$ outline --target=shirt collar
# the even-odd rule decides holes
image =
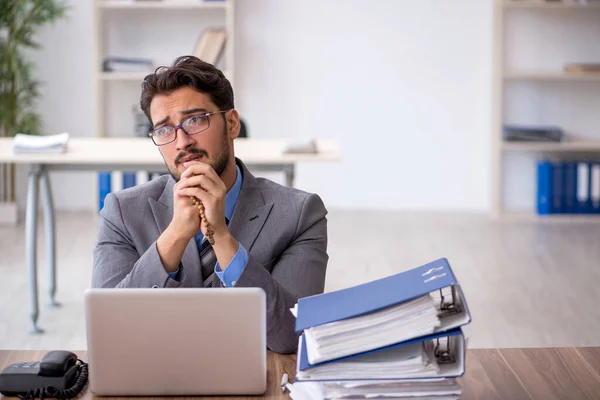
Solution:
[[[228,192],[227,192],[225,200],[225,217],[230,221],[233,215],[234,210],[241,191],[242,185],[242,176],[240,168],[236,164],[236,180],[234,184]]]

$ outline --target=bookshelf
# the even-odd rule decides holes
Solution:
[[[515,215],[538,218],[536,211],[536,162],[544,157],[560,160],[575,159],[600,159],[600,115],[597,111],[600,106],[600,73],[585,73],[563,72],[563,65],[567,63],[600,63],[600,2],[586,4],[568,0],[550,2],[539,0],[494,0],[494,50],[492,134],[492,214],[496,217]],[[502,137],[502,124],[559,126],[564,129],[568,141],[560,143],[536,142],[505,142]],[[552,218],[569,218],[564,215],[551,215]]]
[[[150,129],[150,125],[140,108],[139,103],[143,79],[157,67],[171,64],[179,56],[193,54],[200,37],[208,28],[225,28],[226,37],[224,50],[216,66],[222,70],[235,89],[234,30],[234,0],[92,0],[94,16],[94,72],[95,118],[90,125],[90,135],[98,137],[144,137],[148,139],[147,133]],[[154,176],[154,171],[140,171],[136,173],[112,170],[99,172],[95,198],[99,199],[99,207],[103,204],[104,196],[109,192],[144,182]],[[150,60],[152,65],[140,71],[124,69],[131,72],[106,72],[103,67],[103,62],[106,57],[129,58]]]
[[[102,64],[105,57],[121,57],[144,58],[152,60],[153,68],[162,65],[169,65],[177,56],[192,54],[198,40],[204,29],[215,27],[225,27],[227,36],[223,57],[217,65],[225,74],[235,88],[235,50],[234,0],[95,0],[94,7],[94,85],[96,113],[93,136],[131,136],[135,125],[135,118],[131,109],[139,106],[140,84],[149,72],[103,72]]]

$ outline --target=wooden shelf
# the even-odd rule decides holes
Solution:
[[[600,10],[600,2],[592,3],[588,4],[582,3],[578,3],[573,1],[555,2],[531,1],[514,1],[506,0],[502,3],[505,8],[522,9],[572,9],[587,10],[591,9]]]
[[[142,82],[146,75],[147,75],[151,72],[102,72],[100,75],[100,79],[104,81],[137,81]]]
[[[600,214],[558,214],[540,215],[534,210],[529,211],[502,211],[496,218],[500,223],[504,222],[511,223],[542,223],[557,224],[564,223],[568,224],[573,223],[580,223],[584,224],[589,223],[595,224],[600,223]]]
[[[142,82],[145,77],[152,72],[101,72],[99,75],[99,79],[103,81],[123,81]],[[229,71],[223,70],[223,74],[229,79],[231,79]]]
[[[564,142],[560,143],[554,142],[502,142],[502,149],[505,151],[509,151],[513,152],[517,151],[530,152],[554,152],[559,153],[582,152],[600,152],[600,141],[576,141],[572,142]]]
[[[111,9],[164,9],[225,9],[228,5],[228,1],[214,1],[192,0],[159,0],[133,1],[105,0],[97,2],[98,8]]]
[[[519,71],[508,71],[504,73],[504,80],[537,80],[544,81],[542,80],[551,81],[600,81],[600,73],[574,73],[570,72],[568,73],[558,70],[523,70]]]

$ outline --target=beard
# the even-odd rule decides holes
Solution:
[[[215,171],[220,178],[228,166],[230,154],[229,144],[227,140],[227,132],[225,128],[221,137],[219,149],[212,161],[208,161],[208,163]],[[193,147],[184,152],[180,152],[175,159],[174,165],[167,165],[170,174],[176,182],[179,182],[181,174],[177,168],[182,158],[189,155],[201,155],[208,160],[209,157],[208,152],[204,149]]]

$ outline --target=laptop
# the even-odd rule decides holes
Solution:
[[[90,389],[95,395],[106,396],[223,395],[259,395],[266,391],[267,374],[266,361],[266,294],[261,288],[174,288],[152,289],[116,288],[112,289],[88,289],[84,294]]]

